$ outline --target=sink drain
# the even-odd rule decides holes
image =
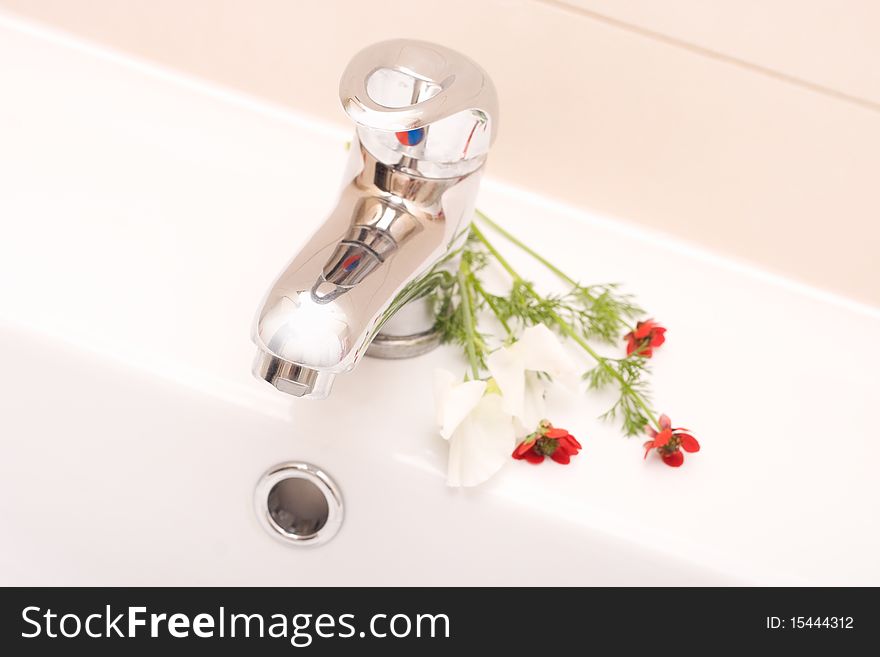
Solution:
[[[302,545],[319,545],[327,542],[339,531],[343,517],[343,507],[342,498],[338,488],[326,473],[312,465],[300,462],[290,462],[280,464],[268,470],[261,478],[256,488],[255,499],[256,513],[261,523],[270,534],[287,543]]]

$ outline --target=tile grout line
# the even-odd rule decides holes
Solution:
[[[880,113],[880,103],[834,89],[791,75],[692,43],[581,7],[572,5],[564,0],[533,0],[537,3],[605,24],[611,27],[632,33],[657,42],[764,76],[780,82],[851,104],[867,110]]]

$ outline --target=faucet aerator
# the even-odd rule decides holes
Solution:
[[[301,398],[322,399],[328,397],[335,375],[309,368],[284,360],[268,352],[258,350],[252,369],[254,376],[271,384],[280,391]]]

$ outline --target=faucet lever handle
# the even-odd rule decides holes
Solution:
[[[494,86],[486,72],[471,59],[453,50],[429,42],[397,39],[371,45],[356,54],[345,69],[339,87],[340,99],[347,114],[360,126],[378,131],[404,133],[444,122],[443,138],[464,145],[455,159],[465,159],[484,154],[494,140],[498,116],[498,104]],[[476,120],[482,128],[481,145],[470,146]],[[460,115],[466,120],[448,121]]]

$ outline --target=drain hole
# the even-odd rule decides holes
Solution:
[[[260,523],[272,536],[291,545],[308,546],[321,545],[332,539],[339,530],[343,521],[343,500],[339,489],[334,482],[323,470],[305,462],[285,462],[277,465],[266,471],[257,483],[254,499],[256,513]]]
[[[325,494],[311,481],[301,478],[288,478],[280,481],[272,487],[267,499],[268,511],[273,522],[285,533],[304,538],[316,534],[326,525],[329,515],[329,508]]]

